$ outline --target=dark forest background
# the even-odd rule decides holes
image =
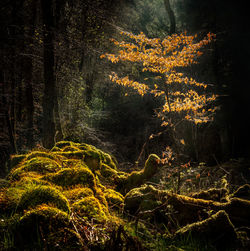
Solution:
[[[149,37],[164,37],[174,32],[178,33],[186,30],[188,34],[197,34],[202,37],[209,32],[216,33],[216,40],[207,50],[199,65],[190,68],[190,72],[196,79],[212,84],[215,92],[219,94],[218,104],[220,109],[217,113],[214,121],[203,125],[182,125],[177,131],[186,142],[182,149],[182,153],[193,161],[199,162],[204,161],[211,163],[236,158],[248,158],[250,150],[249,87],[250,58],[248,16],[246,5],[224,0],[174,0],[170,1],[158,0],[77,0],[73,1],[61,0],[1,0],[0,7],[0,172],[2,176],[7,173],[9,160],[12,154],[25,152],[35,147],[51,148],[56,141],[64,139],[93,144],[113,154],[120,163],[128,166],[138,160],[143,162],[149,153],[161,153],[165,145],[175,146],[170,133],[164,133],[150,141],[148,137],[161,131],[160,122],[155,118],[154,111],[160,104],[150,96],[139,97],[135,92],[116,86],[109,81],[108,75],[115,66],[117,72],[129,72],[136,76],[138,72],[135,66],[113,65],[100,59],[100,55],[113,49],[109,38],[122,39],[119,32],[123,30],[138,33],[142,31]]]

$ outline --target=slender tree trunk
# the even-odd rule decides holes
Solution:
[[[53,4],[52,0],[41,0],[42,11],[42,15],[44,28],[43,32],[44,54],[44,88],[43,105],[42,103],[43,109],[43,129],[42,142],[44,147],[50,148],[54,145],[55,127],[54,112],[56,96],[55,76],[54,71],[54,47],[53,43],[54,37],[53,31],[54,25],[53,8]]]
[[[28,57],[27,56],[24,60],[25,74],[25,88],[27,117],[27,125],[28,129],[27,142],[28,147],[32,148],[34,145],[34,106],[33,87],[32,83],[33,75],[33,63],[32,58]],[[32,2],[32,14],[31,18],[29,22],[28,38],[28,42],[31,44],[33,43],[33,39],[35,31],[35,26],[36,26],[35,22],[37,13],[37,2],[38,1],[34,0]],[[32,55],[32,50],[31,53]]]
[[[164,0],[165,7],[168,15],[169,17],[170,23],[170,27],[169,31],[170,35],[176,32],[176,22],[174,13],[170,5],[170,4],[169,0]]]
[[[32,76],[32,70],[33,66],[32,63],[32,59],[29,58],[25,60],[27,60],[25,65],[26,69],[25,84],[26,84],[25,89],[26,98],[27,122],[28,131],[27,138],[27,143],[28,147],[32,148],[34,145],[34,134],[33,136],[34,124],[33,120],[34,114],[34,104],[33,95]]]

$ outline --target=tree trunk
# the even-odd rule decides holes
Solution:
[[[43,32],[44,54],[44,88],[43,105],[42,103],[43,109],[43,121],[42,128],[43,132],[42,139],[43,146],[46,148],[50,148],[54,145],[55,127],[54,114],[55,102],[57,93],[56,92],[55,80],[54,67],[54,47],[53,43],[54,37],[53,31],[54,25],[53,9],[53,5],[52,0],[41,0],[42,14],[44,28]]]
[[[176,22],[174,13],[170,5],[170,4],[169,0],[164,0],[165,7],[168,15],[169,17],[170,23],[170,27],[169,31],[170,35],[176,32]]]

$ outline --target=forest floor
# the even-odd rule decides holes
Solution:
[[[236,159],[211,167],[203,163],[193,166],[189,163],[182,165],[175,165],[163,164],[158,156],[154,154],[150,154],[144,166],[128,172],[119,170],[119,165],[114,157],[91,145],[66,141],[60,141],[50,150],[42,148],[35,149],[25,154],[12,156],[11,163],[11,169],[6,178],[0,180],[0,250],[178,250],[250,250],[250,175],[249,171],[250,161],[246,159]]]

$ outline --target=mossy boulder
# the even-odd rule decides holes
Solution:
[[[60,141],[56,143],[55,146],[56,147],[60,149],[61,149],[67,146],[72,146],[74,143],[70,141]]]
[[[107,178],[112,178],[117,176],[118,174],[118,172],[117,171],[106,164],[102,164],[100,169],[100,173],[102,177]]]
[[[120,209],[123,207],[124,201],[124,196],[118,192],[112,189],[106,189],[104,192],[104,194],[109,206],[111,207],[109,208]]]
[[[23,210],[27,209],[34,208],[39,205],[43,204],[52,205],[61,210],[65,212],[69,213],[70,211],[69,203],[65,196],[58,190],[50,186],[38,186],[23,193],[18,204],[18,210],[22,209]]]
[[[46,151],[33,151],[29,153],[26,156],[25,160],[28,160],[39,157],[47,158],[57,161],[59,164],[61,160],[60,156],[58,156],[50,152]]]
[[[63,191],[63,193],[68,200],[73,201],[77,201],[89,196],[94,196],[94,194],[93,190],[87,187],[81,187],[81,186],[79,187],[71,188],[67,190]]]
[[[9,187],[10,186],[10,182],[6,179],[1,179],[0,177],[0,189]]]
[[[131,214],[135,214],[140,212],[138,211],[144,211],[151,210],[157,207],[161,204],[161,195],[160,191],[155,188],[151,185],[144,185],[144,186],[130,190],[126,195],[124,199],[124,210],[129,212]]]
[[[14,168],[15,167],[21,163],[25,158],[27,156],[24,154],[20,154],[22,155],[12,155],[10,159],[10,169]]]
[[[62,211],[57,208],[46,205],[40,205],[26,212],[20,219],[16,228],[15,232],[16,232],[15,236],[14,241],[15,246],[25,248],[22,250],[26,250],[26,248],[32,248],[33,250],[44,249],[52,237],[54,239],[54,243],[48,247],[50,250],[53,246],[55,247],[58,240],[55,240],[54,236],[61,230],[65,231],[66,229],[70,227],[70,218],[68,214]],[[64,235],[64,239],[68,237]]]
[[[5,183],[9,185],[0,187],[0,213],[8,219],[14,214],[18,214],[17,227],[11,227],[13,236],[14,244],[24,250],[31,248],[35,250],[42,248],[48,250],[60,250],[57,245],[63,244],[63,250],[73,250],[73,242],[78,243],[75,250],[81,250],[83,246],[83,239],[88,239],[87,232],[84,232],[83,224],[91,228],[96,223],[102,230],[108,222],[112,222],[109,226],[124,222],[120,218],[119,221],[113,209],[122,211],[124,203],[124,196],[117,191],[119,186],[123,189],[124,193],[142,184],[156,173],[159,167],[159,158],[155,155],[150,155],[143,169],[138,172],[129,173],[121,172],[117,169],[117,162],[114,157],[91,145],[76,143],[69,141],[60,141],[49,151],[42,149],[36,150],[20,156],[13,156],[13,167]],[[137,206],[145,210],[150,206],[158,204],[154,202],[153,196],[147,198],[147,188],[141,191],[143,198]],[[130,202],[135,197],[127,195],[127,208],[129,208]],[[101,230],[103,235],[104,240],[107,235],[107,231]],[[6,223],[5,229],[10,229],[10,226]],[[33,242],[35,246],[30,246],[29,240]],[[25,238],[29,235],[25,233],[30,234],[30,238]],[[137,180],[134,176],[139,176]],[[42,242],[42,246],[38,245]]]
[[[78,213],[77,214],[86,219],[89,220],[93,219],[99,222],[103,222],[107,220],[108,220],[108,212],[106,208],[100,204],[99,200],[96,198],[92,196],[88,196],[76,202],[72,205],[74,211]]]
[[[50,173],[55,172],[61,169],[61,168],[57,161],[54,160],[50,158],[39,156],[41,157],[35,157],[27,160],[23,162],[21,166],[12,170],[9,175],[8,178],[11,180],[19,180],[23,173],[25,176],[27,172],[36,172],[42,174]]]
[[[56,173],[46,175],[43,180],[46,180],[63,187],[69,187],[77,185],[81,185],[95,189],[96,185],[95,177],[88,167],[87,167],[83,164],[79,164],[75,166],[70,168],[65,168]]]

